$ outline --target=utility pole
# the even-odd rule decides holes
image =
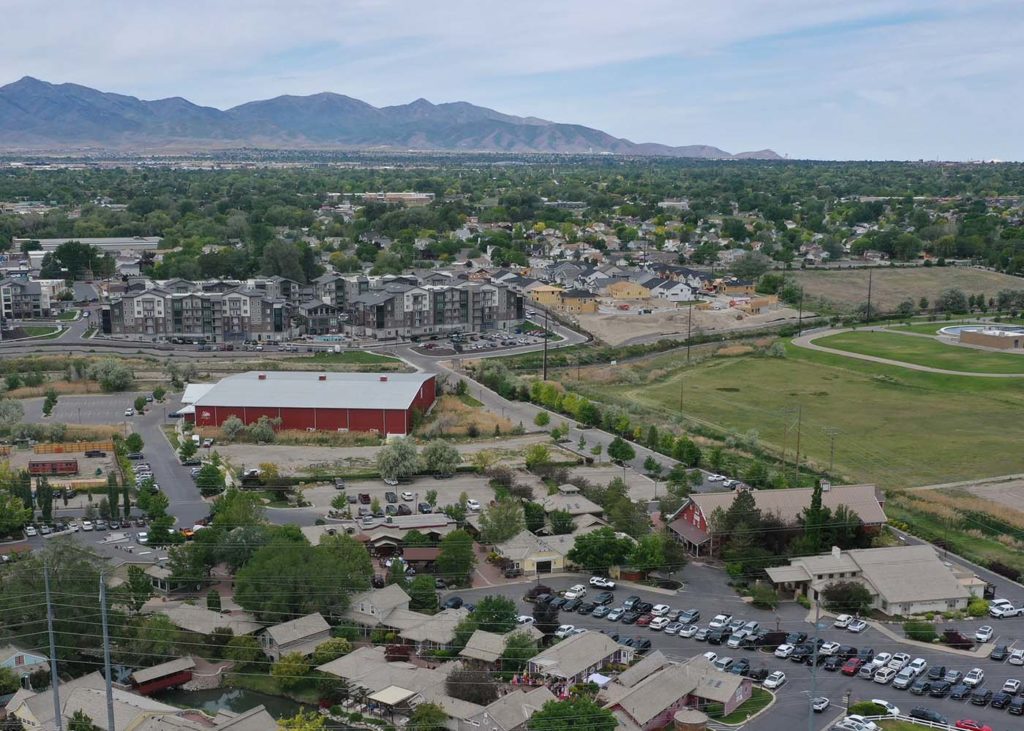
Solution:
[[[802,286],[800,289],[799,307],[798,314],[798,336],[802,334],[802,315],[804,299],[804,289]]]
[[[817,665],[818,651],[818,642],[821,628],[820,615],[820,603],[816,596],[815,601],[815,628],[811,668],[811,688],[808,700],[808,731],[814,731],[815,723],[815,715],[813,711],[813,701],[816,696],[818,663]]]
[[[835,446],[835,438],[841,433],[839,429],[834,427],[826,427],[824,430],[825,434],[830,438],[830,457],[829,474],[831,474],[834,466]]]
[[[55,638],[53,626],[54,615],[50,589],[49,574],[49,567],[44,564],[43,571],[46,603],[47,607],[47,625],[49,638],[50,656],[51,682],[56,726],[58,731],[63,731],[63,725],[62,712],[59,693],[59,680],[57,670],[57,659]]]
[[[547,381],[548,379],[548,336],[549,332],[548,327],[548,317],[549,315],[548,310],[545,306],[544,312],[545,314],[544,327],[545,331],[543,341],[543,376],[542,380]]]
[[[797,424],[796,447],[794,462],[794,482],[798,484],[799,478],[800,450],[802,422],[802,405],[798,405],[797,410]]]
[[[694,305],[692,301],[691,301],[688,314],[687,325],[686,359],[688,365],[690,362],[691,337],[692,315]]]
[[[682,378],[680,378],[679,399],[679,408],[680,414],[683,410],[683,392],[684,382]]]
[[[870,322],[871,316],[871,306],[872,288],[872,284],[873,268],[869,268],[869,272],[868,291],[867,295],[866,322]]]
[[[108,724],[109,731],[116,731],[112,690],[112,676],[110,656],[110,643],[108,629],[107,609],[105,576],[101,573],[99,579],[99,593],[101,613],[103,647],[104,657],[104,667]]]

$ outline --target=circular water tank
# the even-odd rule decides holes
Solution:
[[[673,726],[676,731],[706,731],[709,719],[707,715],[702,712],[695,709],[689,709],[685,708],[676,712],[673,717]]]

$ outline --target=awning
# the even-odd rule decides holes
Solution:
[[[385,688],[369,696],[368,700],[378,703],[385,706],[393,707],[407,701],[418,694],[414,691],[412,691],[393,685]]]
[[[669,528],[690,543],[694,545],[702,545],[710,540],[709,536],[690,522],[682,518],[678,518],[669,524]]]
[[[587,677],[587,683],[595,683],[598,687],[602,688],[611,682],[611,678],[598,673],[594,673]]]

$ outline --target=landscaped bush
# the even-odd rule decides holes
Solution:
[[[912,620],[904,623],[903,627],[906,637],[912,640],[930,643],[936,641],[938,636],[932,624],[924,621]]]
[[[967,612],[970,617],[980,617],[987,616],[989,609],[989,601],[979,597],[975,597],[970,600],[967,608]]]

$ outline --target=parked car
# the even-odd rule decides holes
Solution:
[[[931,681],[931,686],[929,692],[929,696],[937,698],[943,698],[950,694],[952,687],[950,683],[944,680],[939,680],[937,681]]]
[[[833,625],[835,628],[846,629],[850,623],[854,618],[854,617],[848,614],[840,614],[834,620]]]
[[[970,699],[971,704],[981,706],[988,705],[994,693],[990,689],[984,688],[978,688],[972,692]]]
[[[1016,695],[1020,692],[1022,685],[1020,680],[1014,678],[1010,678],[1005,681],[1000,691],[1012,695]]]
[[[908,715],[912,718],[916,718],[938,724],[949,724],[948,718],[932,710],[924,708],[916,707],[911,710]]]
[[[990,626],[986,625],[978,628],[978,629],[975,633],[975,640],[980,643],[990,642],[994,634],[994,629]]]
[[[962,719],[957,721],[954,727],[955,729],[959,729],[965,731],[992,731],[991,727],[976,721],[969,719]]]
[[[931,687],[931,682],[925,678],[917,679],[910,687],[909,690],[911,694],[922,696],[930,693]]]
[[[991,708],[1002,709],[1007,708],[1014,695],[1001,690],[993,694],[990,702]]]
[[[830,700],[826,697],[817,697],[811,700],[811,705],[812,711],[816,713],[821,713],[828,709],[830,705]]]
[[[854,658],[851,658],[844,662],[840,669],[843,674],[849,676],[855,676],[864,664],[863,660],[857,657]]]
[[[390,504],[397,503],[398,497],[397,499],[397,494],[393,491],[386,491],[384,497],[385,495],[385,501]]]
[[[1024,649],[1014,649],[1010,654],[1008,658],[1009,665],[1024,666]]]
[[[696,609],[691,608],[684,611],[677,617],[677,621],[686,624],[695,624],[700,618],[700,612]]]
[[[846,628],[849,632],[856,633],[860,633],[864,631],[867,627],[867,623],[863,620],[855,618],[848,624]]]
[[[886,714],[890,716],[900,716],[900,709],[895,704],[883,699],[872,699],[870,702],[884,709]]]
[[[941,680],[945,677],[947,669],[945,665],[932,665],[927,672],[927,676],[929,680]]]
[[[457,596],[451,596],[443,603],[442,607],[446,609],[458,609],[462,607],[464,603],[464,601],[461,597]]]
[[[666,635],[676,635],[680,629],[684,626],[677,622],[670,622],[663,628],[663,633]],[[665,619],[668,620],[667,616]]]
[[[591,576],[589,580],[589,584],[594,587],[611,590],[615,590],[616,583],[610,579],[602,576]]]
[[[989,655],[989,659],[998,662],[1002,662],[1006,660],[1009,654],[1008,645],[1000,643],[995,645]]]
[[[897,674],[896,670],[887,666],[876,671],[873,677],[873,682],[884,685],[893,681]]]
[[[586,587],[581,584],[574,585],[564,592],[565,599],[575,599],[580,598],[586,595],[587,591]]]
[[[980,687],[984,680],[984,671],[980,668],[973,668],[964,676],[963,683],[972,688]]]
[[[625,613],[625,611],[623,608],[619,607],[610,610],[605,618],[609,621],[615,622],[621,619]]]
[[[750,671],[750,662],[745,658],[740,658],[734,662],[732,666],[729,668],[729,672],[733,674],[739,675],[742,677],[746,677]]]
[[[963,700],[967,698],[971,695],[971,688],[965,684],[959,683],[953,686],[950,691],[949,696],[950,700]]]
[[[607,591],[603,591],[594,597],[594,601],[598,604],[602,605],[606,605],[611,604],[614,600],[614,596],[611,592]]]
[[[773,671],[763,682],[763,687],[770,690],[775,690],[780,688],[786,683],[786,674],[780,671]]]

